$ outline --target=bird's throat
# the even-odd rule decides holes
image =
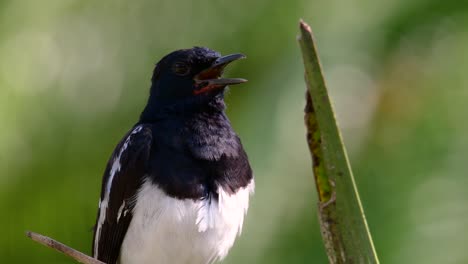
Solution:
[[[140,117],[140,123],[151,123],[163,119],[186,118],[196,118],[201,115],[211,115],[215,116],[223,113],[225,109],[224,96],[224,91],[214,95],[202,95],[180,99],[175,102],[162,99],[155,96],[150,96],[147,104]]]
[[[219,160],[223,155],[229,157],[238,157],[240,147],[238,138],[231,126],[230,122],[224,112],[216,113],[205,113],[201,113],[188,120],[185,127],[186,131],[186,142],[193,155],[198,158],[208,160]]]

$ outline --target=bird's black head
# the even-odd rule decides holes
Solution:
[[[180,112],[185,110],[190,111],[202,108],[205,106],[221,101],[224,108],[223,97],[224,91],[226,86],[246,82],[246,79],[234,78],[220,78],[226,65],[234,61],[246,57],[241,54],[234,54],[225,56],[221,56],[219,53],[204,47],[195,47],[190,49],[184,49],[175,51],[167,55],[160,60],[155,67],[152,79],[152,84],[148,104],[141,118],[157,115],[161,113],[166,114],[171,111]]]

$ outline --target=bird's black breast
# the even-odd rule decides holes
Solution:
[[[148,173],[149,178],[169,195],[181,199],[200,199],[210,196],[217,197],[217,191],[220,186],[226,192],[232,194],[241,188],[245,187],[251,182],[252,173],[247,156],[238,137],[234,132],[225,115],[215,117],[209,116],[200,116],[196,118],[161,122],[154,124],[154,145],[151,152]]]

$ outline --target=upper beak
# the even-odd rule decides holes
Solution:
[[[221,57],[215,60],[210,67],[204,70],[198,74],[194,77],[195,84],[197,88],[194,92],[194,94],[199,94],[207,92],[218,88],[222,88],[228,85],[232,85],[247,82],[247,79],[237,78],[220,78],[223,73],[225,67],[232,62],[237,60],[246,58],[246,56],[242,54],[233,54]]]

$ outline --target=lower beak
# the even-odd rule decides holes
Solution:
[[[233,85],[243,83],[248,81],[246,79],[238,78],[219,78],[223,73],[225,67],[232,62],[241,59],[246,58],[246,56],[242,54],[233,54],[221,57],[214,61],[212,65],[198,74],[194,78],[195,84],[197,88],[194,92],[194,94],[199,94],[211,91],[217,89],[226,87],[228,85]]]

